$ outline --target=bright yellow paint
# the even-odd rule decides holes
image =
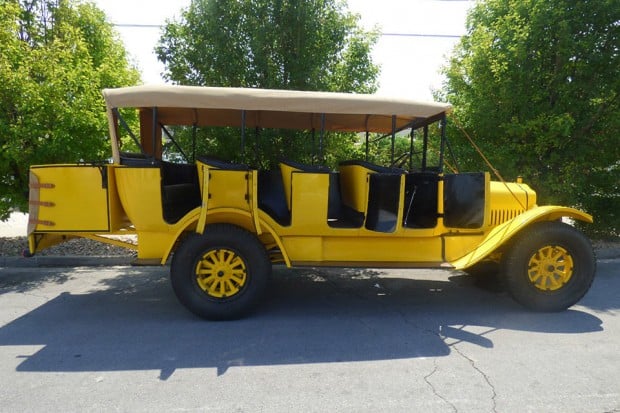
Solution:
[[[451,263],[469,253],[477,246],[484,240],[486,234],[479,231],[473,233],[470,231],[469,233],[463,232],[455,233],[449,233],[443,236],[444,248],[445,248],[444,255],[444,260]]]
[[[209,209],[209,179],[203,179],[206,175],[208,178],[208,173],[209,169],[207,165],[197,162],[199,181],[201,193],[201,203],[200,216],[198,222],[196,231],[201,235],[204,231],[206,220],[207,212]]]
[[[140,167],[118,167],[115,172],[120,200],[123,207],[130,221],[135,227],[139,234],[144,231],[153,232],[161,231],[167,226],[163,218],[162,204],[161,199],[161,177],[159,168],[151,167],[144,168]]]
[[[38,220],[33,231],[56,231],[75,232],[84,231],[88,232],[103,231],[110,231],[108,192],[102,185],[102,175],[100,167],[76,165],[57,165],[46,167],[36,166],[31,168],[31,173],[37,176],[39,182],[38,195],[38,216],[30,218]]]
[[[572,257],[565,248],[548,245],[541,248],[533,254],[528,263],[528,279],[539,289],[545,291],[555,291],[560,289],[572,279],[574,265]]]
[[[327,230],[328,226],[327,222],[328,198],[329,174],[325,173],[313,173],[293,171],[290,175],[292,184],[291,195],[292,221],[291,226],[295,228],[298,233],[315,233]]]
[[[375,232],[372,236],[332,237],[325,238],[323,242],[323,260],[334,262],[345,262],[353,266],[359,266],[359,261],[374,263],[379,266],[383,263],[416,263],[422,266],[432,266],[443,262],[441,254],[442,249],[441,245],[442,241],[439,237],[401,237],[386,235],[378,236]],[[369,231],[363,230],[359,232],[371,233]]]
[[[551,221],[559,219],[563,217],[568,217],[587,222],[592,222],[592,217],[588,214],[572,208],[556,206],[545,206],[533,208],[502,224],[494,228],[485,236],[483,240],[472,246],[472,251],[450,262],[457,269],[464,269],[469,267],[484,259],[522,230],[533,223],[541,221]]]
[[[247,279],[247,270],[245,262],[234,251],[223,248],[207,251],[198,262],[195,269],[197,284],[208,295],[215,298],[226,298],[231,297],[239,293],[246,283]]]
[[[254,225],[254,230],[259,237],[262,233],[262,230],[259,217],[258,200],[258,170],[253,170],[248,176],[249,181],[248,185],[250,205],[250,210],[252,217]]]
[[[279,167],[281,172],[283,182],[285,197],[288,209],[290,210],[292,202],[291,196],[292,188],[292,176],[293,172],[299,172],[299,169],[293,167],[284,163],[280,163]]]
[[[367,209],[368,199],[368,175],[375,172],[361,165],[341,165],[339,168],[342,196],[343,202],[356,210],[365,213]]]

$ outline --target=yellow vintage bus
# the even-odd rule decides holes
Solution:
[[[258,304],[269,283],[272,265],[407,268],[441,268],[471,271],[488,262],[496,265],[512,297],[526,307],[541,311],[561,311],[573,305],[587,292],[594,278],[596,261],[589,239],[561,218],[592,222],[592,216],[570,207],[537,205],[536,193],[519,179],[515,182],[492,181],[489,173],[448,173],[444,171],[445,123],[451,106],[369,95],[340,93],[158,85],[104,90],[112,152],[110,161],[91,164],[39,165],[30,168],[30,215],[28,231],[29,255],[71,238],[84,237],[137,250],[136,264],[165,264],[170,261],[172,286],[180,302],[198,316],[208,319],[231,319],[244,316]],[[342,159],[335,168],[283,159],[277,167],[266,170],[205,155],[187,157],[181,147],[175,160],[165,157],[164,145],[175,143],[175,126],[222,128],[238,131],[243,150],[247,130],[267,129],[311,131],[320,135],[331,131],[381,135],[393,138],[405,132],[419,140],[423,151],[415,166],[410,152],[395,159],[392,149],[392,165],[376,165],[365,159]],[[430,165],[429,127],[439,124],[437,164]],[[137,243],[122,242],[112,235],[136,234]],[[133,142],[133,151],[123,151],[121,135]]]

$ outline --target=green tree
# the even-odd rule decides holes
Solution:
[[[358,27],[359,16],[349,13],[346,2],[338,0],[194,0],[177,21],[167,21],[156,50],[159,60],[165,64],[165,77],[174,83],[189,85],[216,86],[371,93],[376,90],[378,67],[372,63],[370,52],[378,37],[377,32],[365,32]],[[261,145],[262,157],[268,161],[284,157],[307,161],[311,160],[311,136],[290,131],[278,134],[271,131],[259,131],[255,138],[271,144]],[[208,150],[221,156],[234,158],[239,149],[238,136],[232,134],[226,139],[219,139],[220,147],[214,148],[215,141]],[[324,139],[332,152],[355,154],[355,136],[333,138]],[[318,145],[319,135],[317,130],[314,145]]]
[[[109,157],[108,129],[101,89],[136,84],[139,80],[139,73],[129,65],[125,50],[104,13],[93,5],[65,0],[7,0],[0,4],[0,218],[6,220],[12,208],[27,209],[28,171],[29,165],[99,160]]]
[[[456,48],[445,71],[447,81],[439,95],[455,105],[454,115],[508,178],[522,175],[535,187],[542,202],[565,204],[584,208],[595,215],[596,225],[590,228],[602,234],[620,234],[620,71],[620,8],[617,0],[552,1],[538,0],[486,0],[476,4],[468,16],[467,33]],[[454,144],[466,168],[480,168],[478,158],[465,148],[469,146],[464,140],[454,140]]]

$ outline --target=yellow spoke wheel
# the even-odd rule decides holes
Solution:
[[[574,267],[573,258],[567,250],[559,246],[546,245],[542,247],[530,257],[528,265],[528,276],[531,283],[537,288],[544,291],[555,291],[560,289],[570,281],[573,275]]]
[[[212,297],[219,298],[231,297],[239,293],[247,283],[247,268],[243,259],[234,251],[229,249],[222,248],[209,251],[204,254],[198,262],[195,268],[196,280],[199,287],[207,294]]]
[[[516,301],[528,308],[538,311],[562,311],[575,304],[583,297],[590,287],[594,278],[596,267],[596,260],[589,240],[575,228],[559,221],[545,221],[531,224],[514,237],[502,258],[501,268],[504,284],[507,290]]]
[[[206,226],[203,234],[187,234],[173,255],[171,266],[171,281],[174,292],[181,303],[198,316],[211,320],[228,320],[243,317],[254,309],[259,302],[267,287],[271,272],[271,263],[263,245],[255,235],[244,229],[230,224],[211,224]]]

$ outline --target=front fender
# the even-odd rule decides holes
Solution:
[[[470,267],[486,258],[505,244],[517,234],[532,224],[541,221],[553,221],[565,217],[571,218],[589,223],[593,222],[592,216],[586,213],[573,208],[556,206],[543,206],[533,208],[502,224],[492,229],[479,245],[472,251],[462,257],[455,260],[449,263],[456,269],[464,269]]]

